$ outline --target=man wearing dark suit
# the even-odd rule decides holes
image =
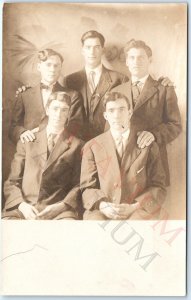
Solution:
[[[105,119],[103,117],[103,98],[106,92],[118,85],[119,85],[128,80],[128,77],[122,74],[112,70],[107,69],[102,63],[101,59],[104,52],[104,46],[105,40],[102,34],[96,31],[91,30],[83,34],[81,39],[82,45],[82,53],[84,57],[85,63],[85,67],[84,69],[69,75],[65,79],[65,85],[70,88],[76,90],[82,94],[83,100],[86,115],[86,119],[84,137],[85,140],[89,140],[94,137],[104,132],[105,123]]]
[[[36,133],[36,137],[33,142],[27,143],[18,142],[17,147],[17,151],[11,165],[11,171],[8,179],[4,185],[4,193],[6,201],[3,214],[3,218],[8,219],[26,219],[30,220],[39,219],[74,219],[78,218],[77,210],[80,193],[79,183],[80,179],[81,155],[81,149],[83,145],[82,141],[72,135],[64,128],[70,113],[71,103],[71,97],[64,92],[55,92],[50,96],[46,107],[46,111],[48,118],[48,123],[46,128]]]
[[[104,98],[104,103],[105,109],[104,116],[110,125],[110,130],[98,136],[90,141],[84,146],[81,171],[81,185],[82,197],[85,210],[84,219],[93,220],[102,220],[113,219],[117,220],[130,219],[153,219],[158,217],[160,212],[161,206],[164,202],[166,193],[165,184],[165,174],[162,165],[158,146],[155,142],[149,146],[142,149],[137,146],[137,137],[134,132],[130,130],[130,120],[132,113],[128,99],[123,95],[117,92],[107,92]]]
[[[131,106],[133,110],[133,114],[131,120],[131,126],[138,135],[137,144],[142,148],[149,145],[155,140],[159,146],[163,165],[166,173],[166,180],[167,186],[170,182],[166,145],[175,139],[181,131],[181,121],[180,114],[177,102],[177,98],[173,86],[164,86],[152,78],[149,74],[149,70],[152,54],[151,48],[142,41],[131,40],[125,47],[126,59],[126,63],[131,74],[131,80],[113,89],[112,91],[124,94],[131,102]]]
[[[70,131],[76,131],[76,128],[80,128],[79,134],[84,121],[84,113],[83,102],[81,97],[78,92],[71,90],[71,89],[62,87],[57,81],[59,77],[61,72],[63,59],[60,54],[51,49],[46,49],[42,51],[39,51],[38,56],[39,61],[37,67],[40,73],[41,77],[41,82],[35,86],[26,90],[25,92],[19,93],[16,99],[12,114],[11,127],[10,125],[9,135],[12,141],[16,143],[20,138],[22,142],[27,141],[33,141],[35,137],[34,133],[41,122],[46,122],[46,104],[50,95],[52,92],[61,91],[65,92],[70,95],[72,103],[70,111],[70,115],[68,119],[68,127]]]

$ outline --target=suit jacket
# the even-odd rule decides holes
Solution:
[[[168,162],[167,155],[166,144],[174,140],[178,135],[181,131],[181,121],[180,114],[177,102],[177,97],[173,87],[166,87],[161,84],[150,76],[149,76],[137,101],[133,111],[133,114],[131,118],[131,128],[137,132],[145,130],[151,132],[155,137],[156,142],[159,146],[163,165],[166,173],[166,183],[169,184],[170,180]],[[125,95],[130,101],[132,106],[131,81],[114,88],[113,91],[117,91]]]
[[[43,104],[42,96],[40,87],[40,83],[33,87],[28,89],[24,92],[19,94],[18,98],[16,98],[15,104],[13,109],[12,116],[11,124],[9,132],[9,136],[14,143],[17,143],[21,134],[26,130],[30,130],[39,126],[43,121],[46,125],[46,113]],[[53,88],[53,92],[59,91],[63,91],[67,93],[71,98],[72,103],[70,111],[69,119],[68,128],[71,132],[80,137],[81,133],[80,131],[83,125],[84,121],[84,112],[82,99],[79,93],[70,89],[62,87],[57,81]]]
[[[77,138],[71,135],[65,130],[60,136],[53,150],[47,160],[47,141],[46,128],[36,134],[36,138],[33,142],[22,144],[20,140],[17,145],[17,150],[11,165],[11,171],[8,179],[4,185],[4,193],[6,201],[5,206],[5,210],[8,211],[14,209],[23,201],[30,203],[36,207],[40,211],[50,204],[62,201],[75,210],[77,207],[80,194],[79,182],[80,180],[81,154],[81,150],[83,142]]]
[[[84,128],[84,140],[89,140],[94,137],[104,132],[105,124],[105,120],[103,116],[104,109],[103,104],[103,98],[106,92],[128,80],[128,77],[122,74],[112,70],[107,69],[103,66],[101,77],[96,90],[93,96],[93,114],[89,115],[89,101],[87,91],[87,78],[86,74],[85,69],[79,71],[75,73],[68,75],[65,79],[65,85],[69,88],[74,89],[81,93],[85,110],[86,116],[86,120]]]
[[[81,171],[81,187],[83,203],[86,210],[92,210],[97,209],[100,201],[107,201],[118,204],[121,203],[131,203],[140,202],[142,208],[150,214],[159,211],[165,198],[165,175],[163,167],[162,167],[158,145],[155,143],[143,149],[138,149],[136,142],[136,136],[132,133],[128,140],[128,142],[120,165],[117,158],[117,156],[114,141],[109,130],[90,141],[84,146]]]

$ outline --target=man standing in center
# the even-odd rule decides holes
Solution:
[[[104,132],[105,124],[105,120],[103,117],[104,106],[103,105],[103,98],[106,92],[119,85],[129,80],[127,76],[112,70],[107,69],[102,63],[101,59],[104,52],[104,47],[105,39],[102,34],[96,31],[91,30],[83,34],[81,39],[82,45],[82,54],[84,57],[85,63],[85,67],[84,69],[69,75],[65,79],[65,85],[69,88],[76,90],[82,94],[84,102],[84,106],[86,114],[86,120],[84,136],[84,140],[89,140],[94,137]]]

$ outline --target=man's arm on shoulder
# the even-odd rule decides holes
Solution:
[[[165,200],[166,193],[165,180],[165,174],[164,169],[162,165],[159,149],[157,144],[154,142],[149,148],[149,150],[146,168],[147,172],[147,179],[148,185],[146,189],[134,200],[139,203],[141,208],[145,209],[149,214],[153,215],[161,210],[162,205]]]
[[[14,209],[14,208],[19,206],[20,203],[24,201],[23,197],[22,188],[22,183],[25,165],[26,149],[26,145],[21,143],[20,140],[17,145],[17,149],[15,155],[11,164],[11,169],[10,174],[7,180],[4,184],[4,193],[6,201],[5,204],[5,209]]]
[[[151,130],[155,137],[156,141],[159,145],[164,143],[165,144],[166,144],[174,140],[180,133],[182,129],[181,124],[181,120],[180,113],[178,105],[177,97],[173,87],[166,87],[165,90],[165,98],[164,105],[163,118],[163,122]]]
[[[89,142],[84,146],[82,159],[81,174],[80,185],[84,207],[85,209],[90,210],[95,208],[98,209],[101,201],[107,201],[106,197],[102,190],[100,188],[100,184],[98,176],[98,172],[93,152],[91,148],[92,143],[90,142]]]

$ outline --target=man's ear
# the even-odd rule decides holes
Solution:
[[[149,57],[149,62],[151,65],[152,61],[152,57],[153,56]]]
[[[46,106],[45,109],[46,115],[49,116],[49,107]]]
[[[107,119],[108,121],[107,116],[106,110],[103,114],[103,115],[106,121]]]
[[[41,70],[41,66],[40,68],[41,64],[39,62],[37,65],[37,69],[40,73]]]

